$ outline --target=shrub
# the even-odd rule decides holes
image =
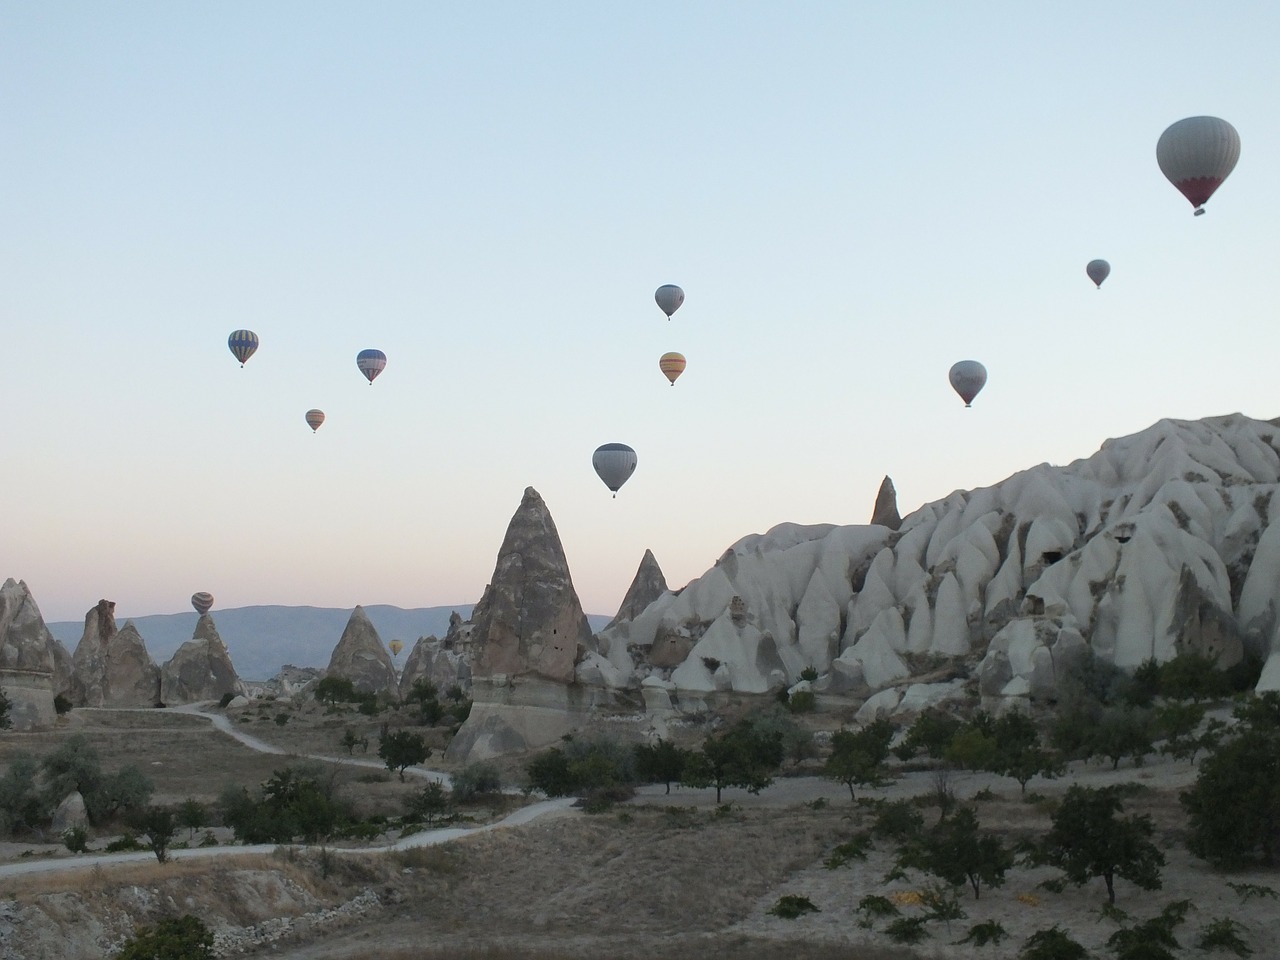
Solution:
[[[783,895],[767,912],[782,919],[795,919],[807,913],[820,912],[818,908],[806,896],[792,895]]]
[[[916,944],[931,936],[925,928],[926,917],[899,917],[890,923],[885,929],[885,935],[895,942],[906,944]]]
[[[455,803],[464,803],[481,796],[500,793],[502,789],[501,777],[497,768],[491,764],[482,762],[467,765],[452,775],[451,797]]]
[[[81,827],[77,826],[67,829],[62,836],[62,840],[65,846],[70,852],[77,853],[81,853],[87,851],[88,847],[88,833]]]
[[[790,696],[788,703],[789,710],[794,714],[812,713],[816,708],[816,697],[814,693],[810,691],[797,691]]]
[[[1019,954],[1019,960],[1087,960],[1088,954],[1084,947],[1055,925],[1053,927],[1033,933],[1024,943]]]
[[[175,918],[163,920],[153,926],[139,928],[137,932],[123,944],[119,952],[115,954],[113,960],[213,960],[213,934],[202,921],[190,914]]]
[[[1222,917],[1214,920],[1204,926],[1201,931],[1196,943],[1197,948],[1202,951],[1217,950],[1228,951],[1241,958],[1248,958],[1253,952],[1240,935],[1241,925],[1229,917]]]
[[[811,683],[817,680],[819,675],[817,670],[811,666],[810,666],[803,669],[800,674],[800,679]]]
[[[990,920],[972,925],[963,939],[957,942],[957,945],[970,943],[976,946],[984,946],[990,944],[997,945],[1009,935],[998,921]]]

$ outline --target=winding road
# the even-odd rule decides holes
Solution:
[[[477,827],[453,827],[419,832],[387,843],[356,848],[328,847],[334,853],[365,853],[390,852],[445,843],[475,834],[525,824],[546,814],[571,810],[576,798],[569,797],[548,800],[522,807],[501,820]],[[156,856],[150,851],[133,852],[65,857],[0,864],[0,878],[70,871],[154,861]],[[209,720],[216,729],[230,736],[251,750],[268,754],[301,756],[330,763],[384,770],[386,766],[379,762],[354,758],[311,754],[295,754],[236,729],[225,714],[207,712],[201,703],[172,708],[172,712],[191,714]],[[242,856],[248,854],[268,854],[279,848],[281,844],[233,845],[169,850],[170,860],[187,860],[223,856]],[[449,774],[411,766],[404,773],[452,786]]]

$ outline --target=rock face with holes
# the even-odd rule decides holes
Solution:
[[[550,745],[569,732],[582,716],[582,684],[575,683],[577,663],[594,650],[592,632],[575,591],[558,533],[547,506],[535,489],[527,487],[500,549],[492,581],[475,607],[468,632],[473,674],[473,705],[471,713],[448,747],[447,757],[473,760]]]
[[[806,668],[817,672],[816,692],[866,697],[889,688],[902,689],[924,674],[945,685],[951,677],[973,677],[966,691],[1011,698],[1051,693],[1061,670],[1091,654],[1126,669],[1189,651],[1211,656],[1224,668],[1250,656],[1266,662],[1259,689],[1280,687],[1280,525],[1271,522],[1280,510],[1280,426],[1232,414],[1193,422],[1164,420],[1135,435],[1106,441],[1095,455],[1061,467],[1041,464],[987,488],[953,493],[900,519],[889,481],[880,490],[871,526],[783,525],[738,541],[703,575],[676,594],[666,592],[629,620],[613,624],[597,638],[618,674],[637,684],[652,678],[672,684],[676,701],[722,691],[761,693],[792,685]]]

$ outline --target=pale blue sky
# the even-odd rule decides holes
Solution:
[[[3,336],[0,575],[26,579],[48,620],[77,618],[101,596],[123,617],[183,610],[192,591],[209,589],[222,607],[256,603],[420,606],[477,601],[525,486],[538,488],[556,520],[584,606],[612,614],[648,546],[676,587],[703,573],[733,540],[781,522],[866,522],[882,475],[893,476],[904,513],[955,489],[987,485],[1041,461],[1066,463],[1162,417],[1276,416],[1280,132],[1280,8],[1257,2],[1210,12],[1202,3],[138,3],[0,2],[0,330]],[[1225,117],[1242,135],[1241,163],[1199,219],[1155,167],[1154,143],[1167,124],[1198,113]],[[615,501],[590,469],[591,451],[611,440],[635,446],[640,466]],[[990,369],[989,387],[967,411],[946,385],[951,362],[973,357]],[[234,328],[255,329],[263,346],[242,371],[225,346]],[[663,282],[683,285],[688,301],[669,323],[651,297]],[[370,388],[353,360],[365,346],[388,353],[386,373]],[[686,375],[670,389],[656,363],[667,349],[687,355]],[[1114,268],[1100,293],[1083,274],[1095,256]],[[329,417],[314,437],[302,418],[314,406]]]

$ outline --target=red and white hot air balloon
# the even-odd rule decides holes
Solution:
[[[660,369],[670,382],[673,387],[677,379],[686,368],[686,358],[678,352],[668,352],[661,356],[659,362]]]
[[[1231,124],[1220,118],[1205,116],[1182,119],[1168,127],[1159,138],[1156,149],[1157,161],[1162,172],[1193,206],[1197,216],[1204,213],[1203,206],[1237,165],[1241,147],[1239,135]]]

